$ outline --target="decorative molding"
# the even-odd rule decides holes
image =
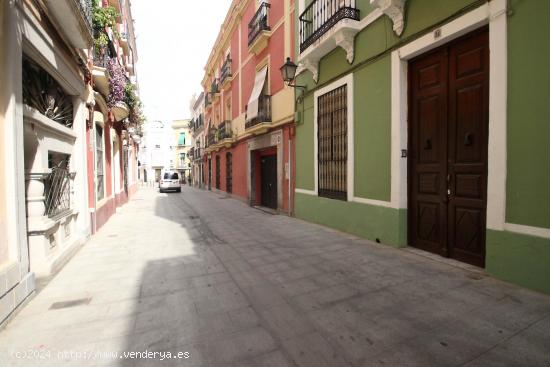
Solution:
[[[357,30],[353,29],[346,28],[342,28],[338,33],[337,31],[334,37],[337,46],[342,48],[346,52],[346,56],[348,63],[352,64],[354,59],[354,42],[355,36],[358,32]]]
[[[404,10],[405,0],[370,0],[371,5],[375,6],[379,9],[392,20],[393,24],[393,30],[399,37],[402,33],[404,28]]]

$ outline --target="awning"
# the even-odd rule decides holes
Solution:
[[[247,105],[247,121],[250,121],[258,116],[258,101],[263,89],[265,82],[267,74],[267,65],[256,74],[254,87]]]

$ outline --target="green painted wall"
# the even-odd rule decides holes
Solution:
[[[391,173],[390,168],[391,121],[390,52],[393,47],[397,47],[430,31],[439,23],[449,20],[485,2],[474,0],[407,0],[406,5],[406,24],[403,36],[397,37],[392,29],[392,24],[388,17],[383,16],[357,35],[355,42],[355,59],[352,65],[347,64],[344,51],[337,48],[323,58],[319,66],[319,80],[316,84],[308,71],[298,77],[298,84],[308,86],[301,122],[297,129],[297,188],[314,189],[313,144],[313,92],[342,77],[350,72],[354,72],[355,136],[355,196],[379,200],[390,200]],[[506,218],[507,222],[546,228],[550,228],[550,162],[547,148],[550,144],[550,119],[547,106],[550,99],[550,73],[547,68],[550,57],[550,43],[543,26],[550,11],[550,1],[508,0],[512,11],[508,18],[508,116],[507,195]],[[379,238],[381,242],[396,246],[406,246],[406,211],[296,194],[296,215],[301,218],[329,226],[373,240]],[[487,230],[486,270],[496,277],[550,294],[550,240],[504,231]],[[361,17],[366,16],[370,9],[361,9]]]
[[[296,210],[296,216],[300,218],[305,218],[310,221],[328,226],[369,239],[374,241],[378,238],[382,243],[398,247],[402,247],[406,245],[405,239],[406,229],[406,210],[400,210],[382,207],[322,198],[304,194],[297,194],[295,198]]]
[[[548,150],[550,143],[550,121],[548,105],[550,101],[550,74],[548,70],[550,57],[550,43],[544,26],[550,13],[550,1],[525,1],[511,0],[513,14],[509,17],[508,38],[509,50],[508,71],[508,144],[507,197],[506,222],[550,228],[550,160]]]
[[[550,293],[550,239],[524,235],[510,232],[488,230],[486,237],[486,269],[492,275],[501,279],[543,292]]]
[[[313,138],[314,132],[313,117],[313,98],[307,98],[302,105],[297,107],[301,122],[297,125],[296,142],[296,187],[301,189],[314,190],[314,142]]]
[[[387,102],[391,100],[391,58],[387,56],[354,74],[354,115],[355,123],[354,127],[355,165],[355,196],[365,198],[387,201],[391,201],[391,105]]]

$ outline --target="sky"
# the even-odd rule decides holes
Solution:
[[[192,95],[201,91],[200,83],[204,74],[204,68],[232,0],[133,0],[131,4],[135,27],[138,57],[138,62],[136,68],[142,102],[144,103],[144,112],[148,120],[160,120],[166,122],[190,117],[189,105]]]

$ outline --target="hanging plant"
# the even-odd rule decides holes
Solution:
[[[141,125],[145,119],[143,115],[142,110],[143,105],[139,97],[136,93],[135,87],[132,83],[127,83],[124,90],[125,92],[125,97],[124,101],[128,106],[130,108],[130,112],[129,119],[131,123],[137,126]]]
[[[92,15],[92,22],[94,30],[94,46],[98,49],[102,49],[108,45],[109,38],[106,32],[106,28],[110,28],[116,37],[120,39],[120,35],[117,29],[117,19],[120,15],[113,6],[101,7],[99,4],[99,0],[94,0]]]
[[[125,94],[126,78],[124,72],[122,68],[119,64],[116,58],[108,60],[107,70],[109,77],[109,88],[108,105],[110,109],[121,102],[124,102],[125,98]]]

